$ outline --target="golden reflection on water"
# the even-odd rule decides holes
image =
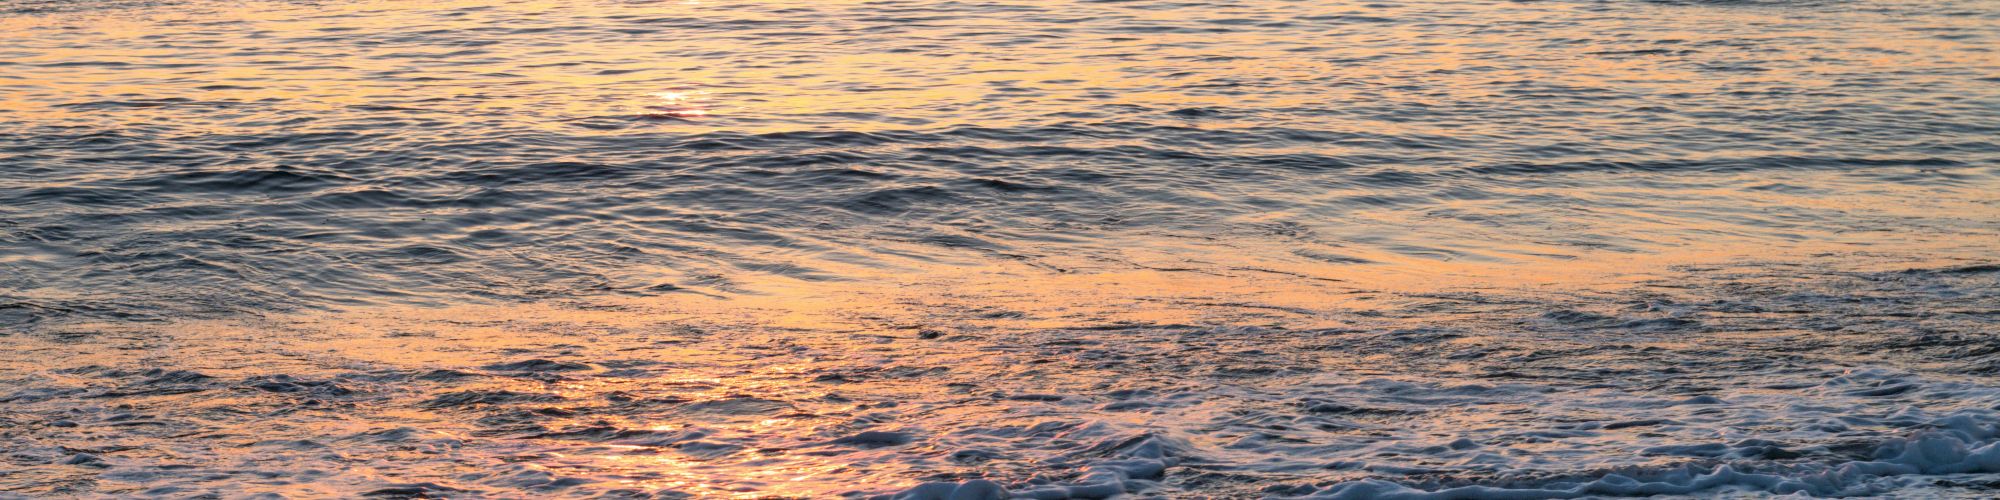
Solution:
[[[614,393],[665,394],[695,402],[762,399],[820,404],[827,413],[854,414],[869,409],[830,397],[843,390],[922,400],[944,389],[927,380],[859,383],[854,390],[799,381],[830,367],[872,362],[964,367],[1003,382],[1030,369],[935,344],[911,343],[922,332],[992,338],[1048,329],[1160,325],[1309,328],[1379,327],[1382,311],[1414,294],[1472,291],[1533,298],[1543,294],[1610,294],[1688,267],[1878,252],[1922,257],[1853,261],[1847,271],[1886,270],[1990,258],[2000,206],[1981,186],[1872,185],[1822,171],[1710,175],[1667,190],[1618,185],[1618,173],[1565,173],[1580,187],[1560,193],[1589,203],[1523,208],[1506,204],[1552,190],[1496,186],[1488,196],[1400,205],[1347,205],[1334,215],[1306,209],[1327,200],[1381,194],[1379,185],[1198,187],[1171,194],[1206,204],[1260,198],[1281,206],[1228,221],[1259,228],[1302,219],[1324,253],[1300,253],[1302,238],[1232,237],[1172,229],[1112,230],[1084,237],[1013,235],[1034,259],[858,236],[865,248],[766,247],[757,254],[777,264],[739,273],[728,291],[531,304],[375,309],[169,325],[162,344],[120,349],[101,337],[53,350],[71,364],[143,364],[171,355],[187,366],[217,375],[286,369],[308,374],[340,367],[467,367],[553,353],[639,358],[667,365],[657,377],[481,381],[483,385],[597,404]],[[334,2],[293,9],[277,4],[73,17],[9,17],[0,21],[9,43],[41,49],[6,61],[24,67],[88,60],[134,66],[60,69],[60,79],[0,68],[0,118],[50,123],[131,124],[173,119],[188,108],[173,104],[108,112],[67,106],[88,99],[180,99],[283,103],[202,123],[213,134],[263,127],[289,116],[382,104],[430,110],[411,122],[444,128],[496,121],[587,135],[577,120],[671,118],[670,128],[604,131],[606,135],[718,131],[758,133],[821,129],[863,132],[1062,121],[1019,112],[1063,110],[1069,101],[1157,109],[1215,107],[1336,109],[1383,100],[1442,107],[1492,97],[1503,85],[1457,81],[1455,73],[1507,61],[1523,68],[1487,79],[1534,79],[1545,84],[1646,94],[1695,93],[1778,78],[1799,89],[1828,85],[1805,52],[1767,56],[1809,69],[1722,77],[1648,59],[1579,58],[1602,40],[1556,50],[1487,28],[1573,15],[1588,2],[1480,5],[1484,25],[1466,25],[1442,40],[1436,27],[1376,27],[1314,43],[1267,38],[1269,33],[1164,32],[1125,36],[1093,33],[1026,49],[968,34],[962,50],[852,53],[830,46],[776,61],[740,56],[737,63],[656,54],[757,54],[764,41],[645,33],[607,44],[519,35],[478,46],[425,46],[422,37],[351,46],[355,53],[294,53],[259,41],[272,34],[349,33],[389,24],[421,30],[472,30],[493,19],[528,19],[552,10],[582,20],[620,16],[695,16],[726,7],[753,21],[769,2],[643,3],[513,2],[452,21],[436,12],[491,4],[453,0],[409,8],[398,2]],[[791,451],[748,450],[726,465],[646,446],[542,439],[528,463],[546,470],[577,469],[639,487],[739,497],[831,495],[859,482],[907,486],[917,474],[893,467],[869,469],[878,454],[812,455],[849,422],[799,411],[791,414],[603,416],[609,427],[672,433],[694,425],[786,442]],[[1881,49],[1861,66],[1895,69],[1922,53],[1928,66],[1992,66],[1989,52],[1961,50],[1976,42],[1911,36],[1855,40]],[[1498,142],[1518,130],[1487,124],[1381,120],[1350,124],[1327,118],[1321,128]],[[1887,228],[1899,221],[1942,220],[1937,227],[1908,231],[1867,230],[1786,221],[1798,209],[1855,215]],[[474,430],[445,411],[398,410],[371,416],[469,438]],[[1663,33],[1659,27],[1625,26],[1637,35],[1777,45],[1787,33]],[[1033,420],[1013,409],[971,405],[926,409],[945,420]],[[1363,372],[1398,363],[1392,354],[1330,353],[1311,361]],[[1244,145],[1272,154],[1361,152],[1376,144],[1287,144]],[[1207,90],[1261,81],[1333,81],[1317,91],[1224,92]],[[75,44],[108,33],[135,41],[192,31],[202,36],[172,46]],[[1517,214],[1523,210],[1549,222],[1537,228],[1462,222],[1451,215]],[[1184,127],[1277,126],[1296,116],[1247,116],[1186,123]],[[1629,117],[1561,116],[1576,130],[1617,130]],[[1780,23],[1783,12],[1737,11],[1722,15],[1745,25]],[[1034,373],[1050,387],[1086,388],[1092,375]],[[1174,24],[1185,12],[1125,10],[1134,20]],[[1005,31],[1005,14],[953,27],[963,32]],[[367,430],[374,422],[315,423],[329,435]],[[1584,232],[1619,240],[1599,246],[1554,240]],[[227,85],[192,88],[174,85],[194,72]],[[713,326],[714,338],[681,339],[683,325]],[[762,351],[804,345],[833,360]],[[1111,146],[1134,141],[1065,136],[1074,145]],[[1361,5],[1337,1],[1295,8],[1343,12]],[[1803,185],[1805,193],[1744,188],[1763,183]],[[1598,143],[1643,150],[1642,138],[1611,138]],[[231,52],[267,50],[269,60],[240,65],[245,56]],[[773,228],[778,235],[815,242],[808,230]],[[802,279],[789,269],[811,269],[836,279]],[[1107,420],[1167,418],[1140,414],[1098,414]],[[1680,197],[1633,208],[1621,200]],[[130,332],[133,325],[77,326]],[[671,277],[676,269],[631,269]]]
[[[1018,86],[1037,104],[1077,99],[1078,95],[1115,93],[1117,100],[1135,105],[1295,107],[1383,99],[1442,105],[1490,95],[1491,88],[1461,85],[1380,85],[1394,82],[1441,83],[1456,72],[1505,60],[1533,68],[1544,83],[1582,88],[1640,89],[1659,94],[1708,92],[1719,86],[1767,81],[1775,76],[1755,72],[1723,80],[1685,65],[1664,65],[1647,58],[1574,57],[1600,48],[1588,44],[1556,52],[1517,40],[1511,32],[1469,26],[1443,41],[1433,26],[1371,25],[1365,36],[1330,36],[1338,44],[1302,46],[1253,29],[1221,34],[1162,32],[1130,36],[1099,34],[1029,45],[1027,55],[1008,52],[1007,44],[969,35],[967,50],[851,53],[830,46],[801,57],[743,67],[663,54],[738,53],[762,41],[637,35],[626,41],[598,44],[519,38],[472,46],[426,46],[420,37],[358,47],[354,53],[292,52],[258,43],[267,37],[319,33],[331,37],[386,25],[410,26],[409,31],[478,29],[488,19],[525,19],[556,12],[578,19],[702,15],[726,7],[729,19],[755,21],[770,2],[586,4],[533,1],[501,3],[454,1],[426,2],[419,8],[393,1],[326,2],[304,8],[275,3],[219,4],[197,2],[174,9],[137,9],[63,16],[0,17],[0,31],[50,39],[23,43],[40,49],[9,60],[27,66],[68,61],[122,61],[139,67],[65,69],[60,79],[16,79],[7,86],[20,91],[0,95],[0,110],[41,118],[89,118],[57,105],[90,95],[160,96],[161,84],[193,71],[230,85],[173,89],[175,95],[283,100],[302,111],[372,104],[430,95],[478,96],[478,106],[432,105],[462,111],[465,119],[485,119],[497,112],[516,119],[549,120],[605,115],[630,90],[667,82],[704,85],[719,82],[718,96],[762,115],[793,116],[905,107],[912,103],[966,111],[967,118],[993,119],[991,97]],[[1871,59],[1838,61],[1843,70],[1861,64],[1887,69],[1909,66],[1918,53],[1925,65],[1989,67],[1996,63],[1971,40],[1912,35],[1854,40],[1875,54]],[[1353,82],[1346,90],[1319,94],[1268,92],[1247,96],[1185,90],[1217,73],[1261,80]],[[1747,46],[1781,45],[1787,37],[1839,37],[1822,32],[1653,33],[1659,28],[1630,25],[1628,35],[1676,35],[1692,47],[1711,36]],[[1539,4],[1481,11],[1491,27],[1579,15],[1585,4]],[[66,38],[111,35],[139,41],[192,31],[207,36],[198,43],[114,46],[64,43]],[[1783,10],[1688,11],[1695,15],[1724,15],[1733,23],[1800,29],[1783,23]],[[1185,11],[1119,10],[1133,23],[1184,21]],[[1004,33],[1009,21],[958,19],[955,28],[966,33]],[[238,49],[270,53],[256,65],[213,65]],[[1308,14],[1354,14],[1361,3],[1338,2],[1306,8]],[[1812,53],[1758,54],[1765,62],[1812,65]],[[1831,84],[1807,72],[1787,72],[1782,78],[1801,89]],[[1409,122],[1401,132],[1453,133],[1454,124]],[[782,130],[785,123],[727,122],[736,131]],[[899,123],[841,123],[844,130],[892,129]],[[455,25],[437,13],[471,8]],[[784,87],[742,87],[747,81],[781,81]],[[1977,17],[1954,20],[1961,28],[1977,28]],[[1427,40],[1420,51],[1401,46],[1409,40]],[[1116,56],[1144,52],[1142,63]],[[884,33],[889,41],[910,32]],[[1178,71],[1164,62],[1201,71]],[[1066,2],[1028,2],[1042,7]]]

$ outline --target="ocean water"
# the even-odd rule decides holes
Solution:
[[[1992,497],[2000,488],[2000,74],[2000,1],[940,1],[0,0],[0,383],[0,495],[111,497],[871,497],[1558,498],[1640,496]]]

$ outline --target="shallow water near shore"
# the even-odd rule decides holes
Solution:
[[[1993,385],[2000,270],[1990,265],[1918,268],[1889,259],[1868,272],[1770,261],[1690,269],[1589,290],[1500,288],[1423,293],[1355,290],[1310,306],[1269,306],[1229,294],[1076,295],[1056,313],[1041,292],[954,297],[883,290],[795,296],[785,301],[622,299],[534,306],[410,309],[152,326],[80,325],[10,338],[4,438],[15,468],[0,484],[28,494],[355,496],[858,496],[990,486],[1033,497],[1102,497],[1110,494],[1370,498],[1443,490],[1464,497],[1552,498],[1638,494],[1849,496],[1888,493],[1973,498],[1990,496],[2000,455],[2000,388]]]
[[[945,2],[0,1],[0,384],[0,495],[295,497],[1034,497],[1572,498],[1590,496],[1993,496],[2000,478],[2000,290],[2000,2],[1706,2]]]

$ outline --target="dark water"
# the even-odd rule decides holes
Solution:
[[[988,478],[1012,490],[1087,495],[1090,483],[1139,494],[1367,496],[1461,486],[1523,489],[1528,497],[1693,492],[1856,494],[1923,486],[1930,495],[1961,491],[1939,474],[2000,472],[1897,462],[1887,443],[1923,429],[1951,429],[1963,450],[1993,450],[1993,269],[2000,230],[2000,10],[1996,1],[1103,2],[1099,1],[569,2],[349,1],[318,2],[0,1],[0,311],[10,379],[26,389],[0,401],[0,414],[25,427],[205,404],[221,412],[286,412],[303,393],[346,409],[284,424],[340,437],[233,448],[188,432],[266,437],[282,431],[222,413],[92,437],[165,451],[122,458],[46,427],[10,438],[25,473],[0,473],[0,486],[29,494],[256,493],[338,497],[428,480],[459,495],[606,494],[607,471],[648,467],[565,462],[570,445],[699,448],[632,491],[814,495],[894,492],[919,482]],[[355,460],[272,465],[288,486],[246,487],[240,469],[205,483],[158,471],[246,460],[277,464],[309,449],[375,457],[415,442],[463,451],[343,479],[301,471],[353,470]],[[951,348],[877,352],[876,340],[924,330],[946,324],[989,334]],[[710,384],[664,409],[601,397],[662,390],[665,373]],[[555,467],[579,483],[466,476],[492,461]],[[1604,350],[1605,372],[1568,373],[1545,345]],[[496,306],[482,316],[364,321],[341,315]],[[542,324],[483,324],[546,304],[619,316],[561,315]],[[1881,481],[1827,472],[1872,458],[1917,468]],[[471,389],[417,376],[438,368],[507,381]],[[455,414],[457,406],[541,408],[562,400],[568,414]],[[759,433],[761,422],[807,413],[846,421]],[[837,401],[794,385],[870,378]],[[1260,356],[1340,351],[1269,372]],[[1744,405],[1706,418],[1657,401]],[[447,433],[452,443],[375,436],[386,428]],[[642,426],[723,425],[671,441]],[[1607,469],[1675,487],[1622,490]],[[1196,386],[1109,387],[1104,380],[1166,384],[1193,371]],[[1811,486],[1716,474],[1723,464]],[[1058,363],[1070,375],[1023,373],[1012,363]],[[292,312],[318,316],[308,325],[257,322]],[[761,480],[760,471],[808,469],[802,480]],[[325,359],[313,341],[367,353]],[[711,337],[684,333],[697,324],[744,333]],[[911,450],[974,451],[971,459],[941,459]],[[665,334],[682,350],[640,356]],[[1824,381],[1906,389],[1878,395]],[[801,365],[782,377],[758,371],[766,363]],[[64,463],[86,452],[106,471]],[[763,341],[797,350],[749,356]],[[589,342],[541,338],[593,331]]]

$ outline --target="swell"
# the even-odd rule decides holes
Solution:
[[[89,290],[89,300],[113,305],[88,309],[56,304],[26,314],[114,309],[147,316],[207,315],[215,312],[185,304],[228,304],[224,312],[334,307],[356,303],[432,303],[703,290],[706,277],[738,269],[782,267],[753,256],[770,247],[867,255],[888,250],[870,240],[916,243],[923,258],[939,258],[968,248],[1047,255],[1116,247],[1123,232],[1169,229],[1218,234],[1236,232],[1236,219],[1276,208],[1337,219],[1361,210],[1405,210],[1470,200],[1496,200],[1502,190],[1542,204],[1591,176],[1673,176],[1795,171],[1877,180],[1893,173],[1909,185],[1979,185],[1979,165],[1936,157],[1767,156],[1713,159],[1545,162],[1485,162],[1430,153],[1468,147],[1442,137],[1344,133],[1274,127],[1212,129],[1113,121],[1009,127],[957,126],[935,129],[662,135],[570,136],[516,132],[466,139],[339,132],[220,137],[191,144],[149,130],[29,129],[14,134],[4,161],[29,167],[0,175],[0,199],[8,225],[0,246],[34,256],[10,264],[38,289]],[[1462,219],[1516,225],[1543,223],[1543,214],[1503,213],[1465,214]],[[1681,216],[1754,225],[1731,214],[1686,212]],[[798,277],[819,275],[809,259],[786,262]],[[1434,255],[1437,250],[1384,243],[1380,250]],[[1077,243],[1069,251],[1048,246],[1052,239]],[[673,270],[649,274],[627,272],[634,267]],[[1316,151],[1331,147],[1353,149],[1349,155]],[[1602,204],[1568,196],[1561,204]],[[1569,234],[1571,240],[1611,239]]]
[[[1777,10],[1626,2],[1581,6],[1560,2],[1507,11],[1465,4],[1181,3],[743,5],[713,13],[677,5],[558,6],[544,13],[469,2],[395,4],[14,2],[0,75],[10,91],[0,128],[0,243],[16,296],[178,316],[205,302],[248,311],[352,304],[527,300],[606,293],[717,293],[715,276],[847,280],[874,270],[1022,262],[1042,269],[1115,268],[1142,251],[1212,240],[1201,252],[1254,253],[1254,266],[1180,262],[1132,265],[1226,274],[1230,269],[1441,261],[1507,263],[1751,244],[1795,245],[1909,231],[1986,236],[1982,216],[1910,215],[1933,200],[1976,206],[2000,165],[1989,117],[1996,95],[1975,41],[1991,33],[1991,8],[1955,2],[1944,8],[1892,2],[1864,12],[1796,1]],[[122,29],[105,29],[97,16],[127,8],[146,13]],[[1892,72],[1874,65],[1885,56],[1904,63]]]

